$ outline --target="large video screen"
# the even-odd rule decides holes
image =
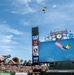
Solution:
[[[39,42],[39,62],[51,62],[64,61],[73,61],[74,59],[74,39],[65,39],[63,40],[59,40],[51,41],[43,42]]]

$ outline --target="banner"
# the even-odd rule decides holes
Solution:
[[[10,72],[0,72],[0,75],[14,75]]]
[[[20,72],[19,73],[15,73],[15,75],[28,75],[28,73],[24,73]]]
[[[38,56],[38,46],[33,46],[33,56]]]
[[[34,46],[38,46],[38,40],[32,40],[32,45]]]

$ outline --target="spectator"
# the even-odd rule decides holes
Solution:
[[[3,62],[4,61],[4,57],[2,56],[0,56],[0,62]]]

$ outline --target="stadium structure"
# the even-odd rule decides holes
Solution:
[[[10,62],[6,63],[8,62],[4,62],[9,59],[8,58],[12,57],[10,56],[12,55],[6,55],[8,56],[3,55],[4,59],[5,57],[4,61],[1,62],[0,63],[0,75],[74,75],[74,49],[73,51],[74,47],[74,34],[70,31],[66,30],[68,29],[64,29],[62,30],[58,29],[55,31],[51,31],[49,35],[46,38],[45,36],[45,40],[41,42],[39,38],[40,34],[39,36],[40,31],[39,33],[39,28],[37,27],[33,27],[32,30],[32,64],[28,65],[29,64],[20,64],[20,61],[18,57],[15,57],[8,61]],[[42,65],[42,64],[46,64],[47,65]]]
[[[58,29],[57,31],[51,31],[49,35],[49,36],[46,37],[45,40],[46,41],[40,42],[39,37],[39,28],[37,27],[33,27],[32,30],[32,60],[34,65],[37,65],[41,63],[49,63],[49,70],[46,72],[49,73],[46,75],[49,75],[50,72],[51,73],[56,73],[56,75],[59,75],[59,73],[63,73],[63,75],[73,75],[74,73],[74,45],[73,47],[74,43],[74,34],[70,31],[69,31],[66,29],[62,30]],[[52,75],[54,74],[50,74],[51,75]]]

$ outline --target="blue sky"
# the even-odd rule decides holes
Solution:
[[[19,57],[20,59],[27,60],[32,59],[32,51],[31,38],[32,40],[31,35],[31,31],[32,27],[38,26],[39,27],[40,39],[42,41],[43,41],[45,37],[43,36],[46,36],[50,33],[51,29],[53,32],[53,30],[58,28],[63,29],[67,28],[67,29],[72,31],[74,34],[74,28],[73,30],[74,24],[74,0],[0,0],[0,55],[4,55],[11,54],[12,57]],[[41,7],[46,7],[46,9],[45,14],[41,9],[43,8]]]

